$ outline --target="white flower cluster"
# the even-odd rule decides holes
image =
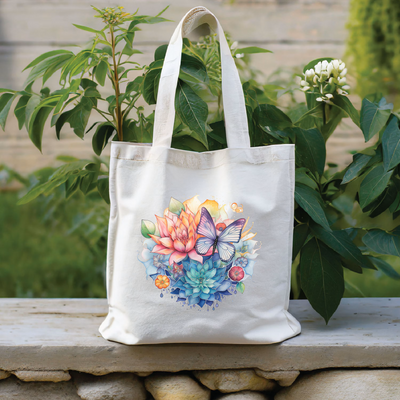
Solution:
[[[304,78],[301,82],[301,90],[306,92],[313,88],[317,88],[322,96],[315,99],[318,101],[329,101],[333,96],[335,92],[341,95],[346,95],[348,94],[347,90],[351,88],[346,83],[346,78],[347,68],[345,68],[345,63],[340,60],[336,59],[329,62],[326,60],[318,62],[312,69],[307,70],[304,74]]]

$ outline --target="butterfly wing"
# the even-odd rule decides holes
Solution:
[[[246,221],[243,217],[233,222],[225,228],[223,232],[219,235],[218,242],[233,243],[238,243],[240,239],[242,230],[244,225]]]
[[[206,208],[202,206],[200,221],[197,227],[197,233],[206,237],[210,239],[214,242],[217,236],[215,227],[214,222],[210,214]]]
[[[218,239],[217,245],[219,256],[222,261],[228,263],[232,260],[235,254],[235,248],[232,244],[224,242],[219,241]]]
[[[196,252],[201,255],[205,255],[213,245],[214,244],[214,240],[211,239],[206,237],[200,237],[202,238],[198,238],[195,245]]]

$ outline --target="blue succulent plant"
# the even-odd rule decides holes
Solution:
[[[228,290],[232,283],[229,279],[226,279],[226,267],[216,262],[215,263],[211,257],[202,263],[190,259],[182,262],[186,273],[178,280],[174,283],[174,290],[170,293],[178,295],[178,301],[184,301],[189,300],[189,305],[194,305],[196,304],[202,307],[206,304],[211,306],[215,300],[221,300],[221,296],[231,294]]]

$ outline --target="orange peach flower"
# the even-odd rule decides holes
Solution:
[[[167,288],[170,284],[170,279],[165,275],[158,275],[155,281],[155,284],[158,289],[163,289]]]

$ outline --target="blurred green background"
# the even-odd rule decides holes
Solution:
[[[84,197],[80,197],[62,207],[56,220],[51,209],[47,209],[45,199],[39,199],[25,205],[17,206],[18,192],[10,192],[0,193],[0,297],[105,297],[105,269],[104,252],[98,252],[96,246],[92,247],[85,236],[79,229],[71,233],[71,228],[76,217],[76,208],[84,205]]]

